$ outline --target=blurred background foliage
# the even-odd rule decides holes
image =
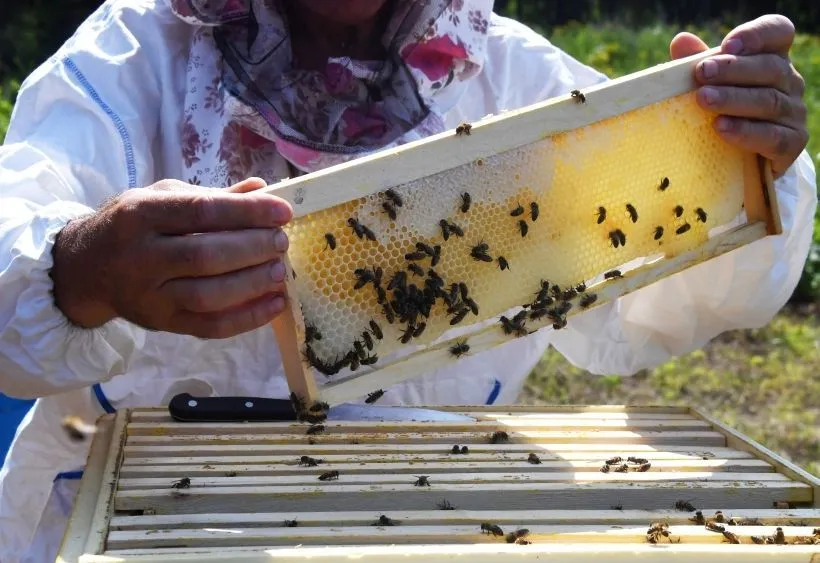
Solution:
[[[629,378],[594,376],[572,366],[553,350],[549,350],[528,381],[524,401],[539,403],[636,404],[681,404],[698,406],[820,475],[820,323],[817,303],[820,299],[820,216],[815,218],[814,244],[801,281],[789,305],[769,325],[761,329],[737,331],[720,336],[705,348]],[[615,78],[667,60],[669,40],[682,29],[693,31],[715,46],[732,27],[766,13],[783,13],[794,22],[799,32],[792,50],[793,63],[806,79],[806,101],[811,139],[808,149],[816,165],[820,164],[820,3],[816,0],[619,0],[495,0],[496,12],[521,20],[582,61]],[[30,0],[26,3],[6,2],[0,5],[0,134],[2,140],[19,84],[26,75],[55,51],[85,17],[100,4],[99,0]]]

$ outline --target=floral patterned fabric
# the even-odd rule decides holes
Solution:
[[[181,125],[184,181],[217,187],[228,185],[253,175],[269,179],[283,176],[277,153],[302,171],[310,172],[379,150],[426,137],[444,130],[443,115],[457,103],[467,80],[481,72],[493,0],[392,0],[391,13],[381,40],[388,57],[381,61],[354,60],[346,57],[329,59],[322,71],[304,71],[293,66],[286,14],[280,3],[288,0],[167,0],[175,14],[195,28],[188,59],[184,121]]]

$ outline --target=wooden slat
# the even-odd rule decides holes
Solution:
[[[418,433],[437,432],[484,432],[488,435],[496,430],[526,432],[546,430],[557,431],[583,431],[630,430],[635,432],[677,430],[707,430],[711,428],[710,424],[693,418],[668,420],[650,419],[625,420],[573,419],[551,419],[503,417],[496,420],[480,421],[446,421],[436,422],[390,421],[378,422],[372,421],[324,422],[327,432],[363,433],[384,432]],[[303,435],[307,425],[299,423],[183,423],[172,422],[166,423],[130,423],[128,436],[179,436],[212,434],[216,431],[221,435],[267,435],[274,433]]]
[[[732,482],[747,481],[770,482],[790,482],[790,478],[778,473],[665,472],[650,471],[639,473],[563,472],[532,472],[526,467],[527,471],[500,473],[463,471],[450,473],[439,472],[431,475],[430,481],[438,486],[454,483],[553,483],[557,482],[576,483],[629,482],[644,483],[666,481],[674,481],[690,483],[701,482]],[[326,468],[307,468],[301,474],[253,476],[208,476],[193,478],[191,487],[221,487],[308,486],[315,485],[318,477]],[[351,472],[342,473],[345,484],[376,485],[411,483],[415,481],[414,473],[430,473],[425,466],[419,466],[415,470],[411,467],[396,471],[381,473]],[[173,479],[161,478],[120,478],[118,490],[149,489],[167,489]]]
[[[444,496],[454,505],[467,510],[479,510],[491,506],[503,506],[510,510],[538,509],[548,506],[573,506],[579,509],[606,509],[617,503],[628,509],[665,508],[685,496],[695,505],[723,505],[740,509],[770,506],[777,500],[799,503],[811,500],[811,489],[807,484],[790,481],[752,481],[740,480],[727,482],[702,482],[678,481],[579,483],[545,483],[441,484],[430,487],[415,487],[411,484],[403,485],[346,484],[342,481],[327,482],[311,486],[275,486],[192,488],[179,491],[169,489],[120,491],[116,496],[116,510],[149,510],[155,513],[256,512],[269,510],[273,502],[279,511],[376,510],[421,510],[433,508]]]
[[[193,436],[130,436],[127,445],[156,445],[189,444],[192,448],[207,444],[269,444],[306,443],[311,439],[318,442],[351,443],[367,442],[372,443],[401,444],[416,443],[463,444],[488,443],[489,434],[484,432],[442,432],[408,433],[387,432],[381,433],[346,433],[344,427],[329,425],[326,432],[319,435],[309,436],[304,434],[205,434]],[[726,443],[724,435],[714,431],[590,431],[533,431],[512,430],[507,433],[511,443],[528,443],[547,442],[580,444],[585,443],[626,444],[665,444],[724,447]]]
[[[543,510],[517,511],[495,510],[473,511],[457,510],[425,510],[405,512],[388,511],[387,515],[400,526],[429,525],[475,525],[488,521],[504,526],[567,524],[644,524],[657,521],[687,525],[692,513],[668,509],[648,510]],[[299,526],[333,526],[338,525],[361,526],[370,525],[378,519],[380,512],[340,512],[252,513],[116,516],[112,519],[111,527],[118,530],[184,528],[204,526],[213,527],[223,526],[227,523],[242,527],[265,526],[282,526],[285,520],[297,520]],[[749,519],[756,518],[764,525],[771,526],[783,525],[820,526],[820,511],[813,509],[793,509],[785,510],[763,509],[748,509],[738,513],[726,510],[727,516]],[[708,517],[714,514],[719,508],[702,508],[702,513]]]
[[[527,546],[493,543],[488,544],[458,545],[458,554],[471,563],[498,563],[502,561],[555,561],[577,563],[631,563],[654,560],[660,556],[665,563],[771,563],[816,563],[816,546],[739,545],[717,544],[685,544],[643,545],[610,543],[592,544],[534,544]],[[302,563],[306,560],[323,563],[349,560],[352,550],[348,547],[320,547],[298,546],[266,549],[256,548],[225,548],[216,552],[211,548],[173,548],[158,550],[109,550],[105,556],[83,558],[82,563],[121,563],[125,556],[128,563],[156,563],[158,553],[164,563],[269,563],[274,558],[277,563]],[[453,547],[446,545],[404,545],[399,551],[393,546],[360,546],[355,548],[355,559],[364,563],[392,563],[422,560],[426,563],[453,563]]]
[[[470,455],[510,455],[534,451],[540,455],[551,455],[558,459],[586,459],[592,455],[605,459],[614,455],[660,458],[663,453],[677,453],[683,456],[706,459],[722,458],[727,459],[747,459],[753,457],[750,453],[723,447],[703,447],[699,445],[682,445],[616,444],[550,443],[535,442],[524,444],[469,444]],[[217,445],[199,443],[194,451],[202,456],[243,456],[250,462],[275,454],[296,456],[311,455],[351,454],[416,455],[446,452],[451,448],[446,445],[421,443],[407,444],[340,444],[336,443],[322,444],[271,444],[233,445],[229,443]],[[141,446],[125,445],[125,463],[134,463],[146,458],[188,456],[193,452],[188,445],[147,445]]]
[[[422,461],[408,457],[410,462],[375,462],[362,459],[357,460],[341,456],[323,457],[320,466],[323,470],[334,469],[346,473],[351,472],[366,474],[390,472],[405,473],[423,472],[432,474],[462,470],[466,472],[495,472],[522,469],[529,471],[557,472],[568,470],[598,472],[602,465],[602,457],[594,461],[556,461],[544,460],[538,465],[530,465],[522,455],[517,461],[457,460],[458,456],[452,456],[456,461]],[[147,477],[188,477],[235,473],[242,476],[261,475],[294,475],[304,473],[306,468],[298,466],[296,457],[289,457],[276,464],[254,464],[238,463],[237,458],[231,463],[214,464],[208,463],[177,463],[173,465],[128,465],[121,467],[120,478]],[[765,462],[753,459],[735,460],[698,460],[689,461],[667,460],[652,462],[652,471],[675,472],[703,472],[708,470],[715,472],[756,473],[772,472],[773,468]]]

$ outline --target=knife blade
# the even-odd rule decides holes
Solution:
[[[253,422],[294,421],[298,418],[290,400],[255,397],[194,397],[186,392],[173,397],[168,406],[170,415],[176,420],[182,422]],[[474,421],[474,418],[462,414],[423,408],[395,406],[380,406],[350,403],[331,406],[328,412],[328,420],[349,421]]]

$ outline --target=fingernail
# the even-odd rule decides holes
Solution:
[[[287,236],[285,232],[280,229],[274,236],[273,242],[275,250],[279,252],[284,252],[288,249],[289,245],[289,241]]]
[[[720,93],[717,89],[710,87],[705,87],[701,89],[701,95],[704,101],[709,105],[713,105],[717,104],[720,100]]]
[[[274,282],[280,282],[284,281],[286,273],[285,265],[281,262],[277,262],[272,266],[271,271],[271,276]]]
[[[731,54],[736,55],[741,53],[743,49],[743,45],[742,41],[738,38],[733,38],[726,42],[723,46],[722,51],[727,54]]]
[[[272,304],[273,312],[277,313],[281,312],[285,306],[285,301],[283,297],[278,296],[273,299]]]
[[[713,78],[717,76],[719,68],[717,62],[713,60],[706,60],[701,63],[701,72],[703,77],[708,79]]]
[[[728,132],[732,130],[733,126],[732,121],[725,117],[719,117],[716,121],[716,126],[719,131],[724,132]]]

